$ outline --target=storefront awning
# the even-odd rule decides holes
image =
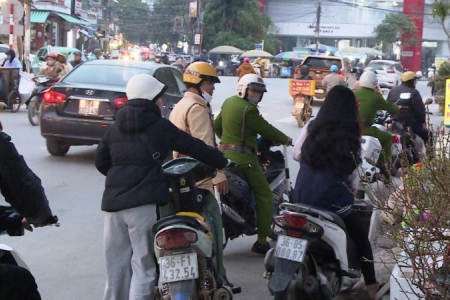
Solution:
[[[46,20],[50,12],[48,11],[31,11],[30,18],[30,23],[45,23]]]
[[[57,13],[59,12],[55,13],[58,15],[68,22],[73,24],[78,25],[86,26],[89,23],[80,20],[76,18],[69,15],[62,13]]]

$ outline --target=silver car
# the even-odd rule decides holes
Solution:
[[[388,60],[372,60],[366,67],[371,67],[376,71],[379,84],[381,88],[391,88],[400,84],[401,84],[401,75],[404,71],[403,66],[399,62]]]

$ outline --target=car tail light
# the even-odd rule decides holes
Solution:
[[[66,96],[65,94],[57,92],[50,90],[47,91],[43,93],[43,98],[46,104],[47,103],[53,103],[57,104],[61,103],[65,100]]]
[[[291,213],[284,213],[282,215],[284,226],[283,226],[286,230],[286,232],[288,236],[297,237],[301,237],[303,233],[294,229],[299,229],[304,227],[307,223],[307,219],[305,216]]]
[[[116,108],[120,109],[119,108],[123,107],[128,100],[127,98],[123,97],[121,98],[116,98],[114,99],[114,103],[116,107]]]
[[[390,73],[395,73],[395,71],[391,69],[389,69],[385,72]]]
[[[192,244],[196,242],[198,238],[196,232],[188,229],[171,229],[163,232],[159,234],[156,238],[156,242],[158,247],[163,248],[167,250],[179,249],[188,247]]]
[[[401,142],[400,137],[397,135],[392,135],[392,143],[395,144],[400,144]]]

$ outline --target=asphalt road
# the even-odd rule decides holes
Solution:
[[[4,131],[11,135],[16,146],[29,165],[41,178],[54,213],[59,217],[61,224],[59,228],[53,227],[39,228],[23,237],[0,236],[0,243],[5,243],[18,250],[36,278],[43,300],[93,300],[102,299],[105,277],[102,240],[103,226],[103,214],[100,209],[100,205],[104,184],[104,178],[95,168],[93,162],[95,146],[84,146],[72,147],[66,157],[52,157],[47,153],[44,140],[40,135],[39,127],[34,127],[29,124],[26,110],[23,106],[18,113],[0,112],[0,118],[4,127]],[[236,300],[260,300],[271,299],[266,282],[262,276],[264,271],[263,257],[249,252],[256,237],[242,237],[228,243],[225,253],[225,262],[229,279],[234,283],[242,287],[242,294],[235,296]],[[268,121],[294,139],[298,137],[300,130],[291,114],[293,107],[292,101],[288,94],[288,79],[266,79],[267,92],[260,106],[261,113]],[[222,83],[217,85],[212,104],[213,109],[217,114],[224,99],[234,94],[237,81],[237,77],[221,77]],[[290,158],[292,149],[288,149],[291,174],[293,182],[298,171],[298,164]],[[422,80],[418,86],[424,98],[431,93]],[[442,121],[442,117],[432,116],[432,123],[437,124]],[[432,111],[437,112],[437,108],[433,106]],[[314,108],[314,116],[319,108]]]

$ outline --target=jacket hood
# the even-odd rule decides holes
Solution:
[[[162,119],[161,112],[158,106],[154,102],[143,99],[130,99],[117,113],[115,122],[120,130],[131,133],[135,133],[144,131],[145,129],[153,123],[161,119]]]

